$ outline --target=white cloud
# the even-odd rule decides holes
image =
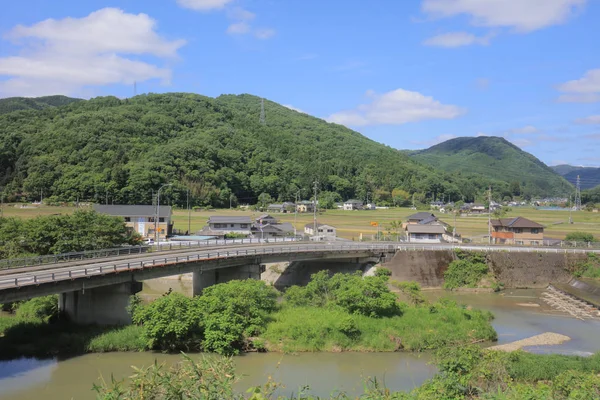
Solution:
[[[253,13],[240,7],[236,7],[227,11],[227,14],[230,19],[238,20],[243,21],[249,21],[255,18],[256,16],[257,15]]]
[[[156,22],[146,14],[129,14],[115,8],[106,8],[94,12],[83,18],[66,18],[59,20],[49,19],[30,26],[18,25],[5,36],[21,48],[20,54],[0,58],[0,75],[8,78],[0,82],[0,97],[15,96],[34,96],[52,94],[71,94],[80,90],[86,86],[100,86],[110,84],[131,84],[135,81],[141,82],[151,79],[159,79],[167,83],[171,76],[171,70],[150,63],[126,57],[126,55],[150,55],[162,58],[172,58],[177,56],[177,50],[186,43],[182,40],[168,41],[156,33]]]
[[[582,78],[569,81],[558,86],[558,91],[565,92],[567,93],[560,96],[557,101],[567,103],[592,103],[600,101],[600,69],[593,69],[587,71]]]
[[[559,86],[559,90],[563,92],[578,93],[600,93],[600,69],[588,70],[581,79],[573,80],[567,82]]]
[[[594,115],[583,118],[577,119],[575,121],[576,124],[600,124],[600,115]]]
[[[371,103],[360,105],[354,109],[339,112],[331,115],[327,118],[331,122],[352,126],[381,125],[397,125],[431,119],[453,119],[463,114],[466,110],[454,105],[445,105],[431,97],[415,92],[402,89],[397,89],[386,93],[377,94],[372,91],[367,91],[367,96],[372,99]]]
[[[234,23],[228,26],[227,31],[228,34],[245,34],[249,33],[251,29],[250,25],[246,22],[245,21],[241,21],[241,22]]]
[[[291,105],[289,105],[283,104],[283,106],[289,109],[296,111],[300,113],[307,113],[303,110],[298,108]]]
[[[565,22],[586,4],[587,0],[422,0],[422,10],[431,16],[439,18],[453,17],[458,15],[465,14],[471,16],[471,25],[489,27],[508,27],[520,32],[529,32]]]
[[[191,9],[199,11],[210,11],[216,9],[221,9],[233,0],[177,0],[177,3],[182,7]]]
[[[257,38],[262,39],[266,39],[270,38],[275,35],[276,31],[274,29],[266,28],[262,28],[254,31],[254,36]]]
[[[508,133],[513,134],[530,134],[539,132],[539,131],[536,127],[529,125],[527,126],[523,126],[525,127],[511,129]]]
[[[423,42],[423,45],[439,47],[452,48],[473,45],[473,44],[484,45],[489,45],[491,39],[494,35],[487,35],[483,37],[478,37],[472,34],[465,32],[451,32],[449,33],[441,34],[428,39]]]
[[[557,100],[560,103],[593,103],[600,102],[600,94],[591,94],[563,94],[558,97]]]

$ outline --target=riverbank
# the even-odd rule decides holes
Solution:
[[[163,352],[204,351],[228,355],[255,351],[288,352],[354,351],[361,352],[422,351],[452,345],[462,345],[497,340],[497,335],[490,323],[493,317],[490,313],[466,308],[452,301],[441,300],[430,303],[420,299],[418,286],[411,287],[411,297],[420,300],[412,304],[402,302],[389,290],[387,275],[364,277],[360,275],[337,274],[330,277],[326,271],[315,275],[306,287],[292,287],[286,292],[281,303],[277,302],[278,292],[261,281],[233,281],[207,288],[201,297],[190,298],[173,292],[145,305],[134,299],[132,310],[134,325],[117,328],[72,325],[64,322],[49,322],[43,319],[27,319],[12,317],[0,317],[0,357],[7,359],[23,356],[45,357],[74,355],[94,352],[159,350]]]

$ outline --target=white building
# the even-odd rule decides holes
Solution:
[[[344,210],[359,210],[363,208],[363,202],[360,200],[351,199],[346,201],[345,200],[343,207]]]
[[[414,243],[439,243],[443,242],[443,237],[445,233],[445,227],[440,224],[432,224],[428,225],[418,224],[408,224],[406,227],[408,239],[409,242]]]
[[[337,236],[336,232],[336,228],[332,226],[324,224],[317,224],[317,231],[315,234],[314,228],[314,224],[310,223],[311,224],[306,224],[304,228],[304,232],[306,235],[324,237],[330,238],[334,238]]]
[[[211,216],[208,221],[208,226],[210,231],[215,232],[226,234],[234,233],[247,235],[251,234],[252,222],[251,218],[247,216]]]

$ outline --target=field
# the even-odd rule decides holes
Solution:
[[[385,210],[365,210],[359,211],[325,210],[319,213],[317,217],[318,222],[332,225],[336,227],[338,236],[349,239],[359,240],[361,235],[365,238],[370,238],[377,233],[378,228],[370,224],[378,221],[381,233],[388,233],[391,221],[405,221],[407,216],[417,212],[408,208],[393,208]],[[549,238],[563,239],[569,232],[582,231],[592,233],[600,240],[600,213],[594,213],[583,211],[572,213],[574,223],[569,225],[569,211],[561,211],[537,210],[527,207],[515,207],[506,217],[521,216],[545,225],[545,236]],[[48,215],[74,212],[75,207],[53,207],[45,206],[30,208],[20,208],[20,205],[4,204],[3,215],[25,218],[32,218],[39,215]],[[219,209],[221,210],[190,211],[190,218],[191,232],[196,232],[203,227],[210,216],[217,215],[229,215],[257,217],[263,213],[256,211],[245,211],[234,209]],[[487,234],[487,216],[464,216],[456,218],[456,226],[457,232],[466,238]],[[188,210],[176,210],[173,212],[174,228],[184,232],[188,230]],[[298,213],[295,225],[299,233],[304,231],[304,225],[313,223],[313,213]],[[295,218],[293,213],[289,214],[272,214],[283,222],[294,223]],[[453,214],[443,214],[433,211],[441,219],[454,227]]]

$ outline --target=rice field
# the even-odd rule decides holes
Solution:
[[[378,222],[381,232],[389,232],[390,223],[394,221],[404,222],[408,216],[418,211],[407,208],[390,208],[392,209],[350,211],[336,210],[323,210],[317,216],[318,222],[328,224],[337,227],[338,236],[349,239],[359,240],[361,234],[366,238],[376,234],[379,227],[372,226],[370,222]],[[582,231],[592,233],[600,240],[600,213],[581,211],[572,213],[574,224],[569,224],[569,211],[539,210],[528,207],[513,207],[506,217],[521,216],[545,225],[545,236],[549,238],[563,239],[569,232]],[[4,216],[12,216],[22,218],[32,218],[39,215],[48,215],[74,212],[75,208],[67,206],[59,207],[41,206],[21,209],[19,205],[5,204],[2,211]],[[236,209],[219,209],[213,210],[191,211],[189,221],[192,232],[196,232],[203,227],[210,216],[221,215],[249,216],[255,218],[264,213],[256,211],[248,211]],[[456,228],[458,233],[467,238],[487,234],[487,216],[456,216]],[[313,224],[313,213],[298,213],[295,219],[294,213],[288,214],[271,214],[283,222],[289,222],[295,225],[299,232],[303,232],[305,224]],[[188,210],[173,210],[174,228],[184,232],[188,230]],[[431,211],[444,221],[454,227],[454,215]]]

